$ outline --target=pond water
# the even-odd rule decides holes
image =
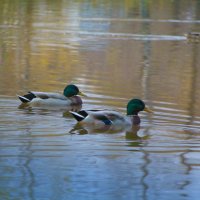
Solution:
[[[188,1],[180,0],[164,1],[160,0],[144,1],[117,0],[113,1],[102,0],[96,1],[89,0],[81,1],[55,1],[45,0],[28,1],[24,0],[10,1],[3,0],[0,4],[1,11],[0,16],[0,199],[7,200],[48,200],[85,199],[89,200],[110,199],[164,200],[173,199],[199,199],[200,191],[200,104],[200,44],[196,42],[189,42],[184,34],[190,31],[200,31],[200,4],[198,0]],[[69,113],[63,110],[39,108],[19,109],[20,103],[16,96],[31,90],[40,91],[62,92],[63,88],[70,83],[76,84],[89,97],[83,97],[83,109],[105,108],[116,110],[125,114],[126,105],[129,99],[135,97],[143,99],[154,112],[153,114],[140,113],[141,125],[131,132],[122,130],[113,131],[79,127]]]

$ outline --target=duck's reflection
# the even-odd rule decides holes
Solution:
[[[140,126],[133,126],[132,125],[131,130],[126,131],[126,132],[125,136],[127,140],[136,140],[141,138],[142,137],[138,136],[138,131],[140,130]]]
[[[18,106],[18,109],[24,110],[26,112],[40,114],[44,114],[50,112],[54,112],[56,111],[61,112],[63,113],[63,117],[67,117],[71,116],[69,112],[69,111],[73,111],[77,112],[81,110],[82,109],[82,105],[73,105],[67,106],[61,107],[63,106],[57,107],[51,106],[39,107],[41,106],[35,107],[31,107],[30,105],[24,104],[23,103]]]
[[[82,135],[85,134],[102,133],[118,133],[122,131],[122,129],[121,128],[117,128],[111,125],[104,125],[94,126],[84,125],[84,126],[80,124],[76,124],[70,131],[69,133],[74,134],[78,134]]]
[[[70,134],[74,134],[83,135],[88,134],[103,133],[114,134],[121,133],[125,133],[125,137],[127,140],[136,141],[134,140],[148,139],[149,137],[149,135],[147,134],[142,133],[142,134],[139,133],[140,127],[139,125],[135,125],[130,128],[129,126],[128,130],[126,127],[121,127],[110,125],[97,125],[99,126],[84,125],[77,123],[69,132]]]
[[[142,128],[138,125],[139,126],[132,126],[131,129],[127,130],[126,130],[125,134],[126,133],[125,135],[126,139],[131,141],[142,140],[140,139],[145,140],[150,138],[149,131],[147,131],[147,130],[143,128],[141,129]]]

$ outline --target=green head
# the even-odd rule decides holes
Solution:
[[[70,84],[72,85],[67,85],[64,90],[63,93],[63,95],[67,97],[71,97],[79,94],[79,90],[77,86]]]
[[[151,110],[146,107],[145,108],[145,104],[142,100],[138,99],[133,99],[129,101],[127,105],[127,115],[136,115],[141,111],[152,112]]]

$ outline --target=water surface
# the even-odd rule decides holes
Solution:
[[[19,1],[1,1],[0,6],[1,10],[0,17],[0,192],[0,199],[54,200],[77,199],[140,199],[144,200],[155,199],[165,200],[172,199],[199,199],[200,151],[200,109],[199,104],[200,98],[199,87],[200,71],[198,67],[200,63],[199,42],[188,42],[184,34],[190,31],[199,31],[200,19],[199,13],[200,5],[198,0],[190,1],[105,1],[29,1],[21,0]],[[75,83],[88,97],[83,99],[83,109],[105,108],[114,109],[124,113],[128,100],[134,97],[143,99],[150,108],[154,110],[154,114],[140,113],[142,122],[140,127],[130,131],[122,130],[99,130],[92,128],[77,126],[75,121],[68,112],[62,110],[39,108],[21,109],[16,94],[22,94],[30,90],[61,92],[68,83]]]

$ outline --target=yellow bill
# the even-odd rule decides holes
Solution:
[[[87,95],[79,91],[78,95],[82,96],[87,97]]]
[[[153,113],[153,111],[147,107],[145,107],[144,110],[145,111],[149,113]]]

